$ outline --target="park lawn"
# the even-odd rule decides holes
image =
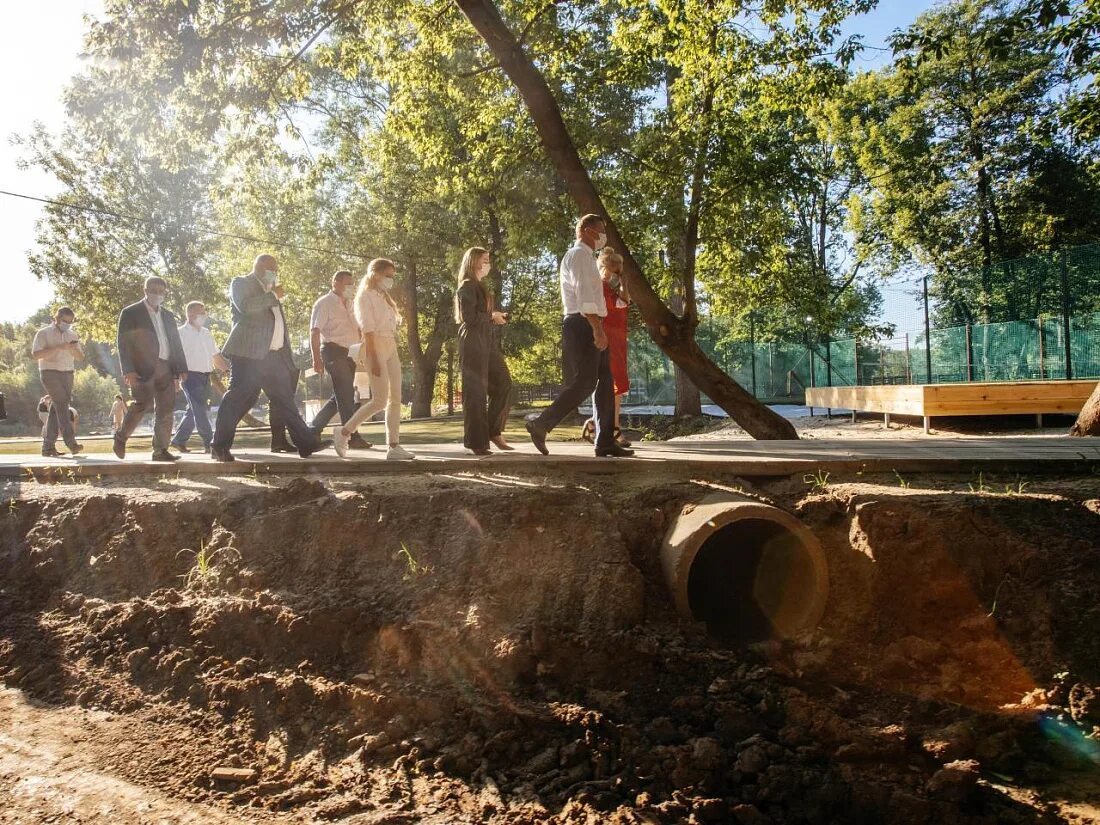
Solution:
[[[401,427],[401,441],[407,445],[449,443],[461,443],[463,432],[462,415],[403,421]],[[41,447],[41,440],[36,436],[0,442],[0,455],[37,454]],[[261,449],[268,447],[270,440],[268,431],[239,431],[234,443],[234,450]],[[510,415],[505,430],[505,437],[511,442],[518,444],[529,443],[529,437],[524,428],[522,412]],[[88,454],[111,453],[112,443],[110,438],[89,435],[79,439]],[[580,423],[572,423],[568,420],[551,433],[548,440],[555,441],[576,440],[580,438]],[[384,426],[383,422],[369,422],[358,429],[366,440],[377,445],[385,444]],[[149,435],[138,435],[131,438],[127,445],[128,453],[135,454],[151,452],[151,439]],[[195,434],[188,443],[192,450],[201,449],[201,440]],[[59,444],[59,450],[64,451],[63,445]]]

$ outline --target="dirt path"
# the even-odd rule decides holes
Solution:
[[[302,822],[297,817],[255,818],[238,809],[229,815],[213,807],[172,798],[156,790],[135,785],[106,766],[126,758],[138,726],[124,717],[75,707],[55,708],[34,705],[18,690],[0,688],[0,823],[111,823],[118,825],[157,823],[219,825],[246,822]]]

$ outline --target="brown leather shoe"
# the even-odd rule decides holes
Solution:
[[[512,451],[516,449],[506,442],[502,434],[490,438],[491,443],[501,451]]]

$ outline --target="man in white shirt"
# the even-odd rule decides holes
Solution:
[[[77,443],[71,419],[68,413],[72,397],[75,362],[77,358],[83,359],[84,355],[77,334],[70,329],[75,321],[75,314],[70,307],[62,307],[55,314],[53,323],[37,331],[32,344],[32,357],[37,359],[42,386],[53,402],[50,408],[43,433],[42,456],[55,457],[60,455],[55,446],[59,432],[73,455],[80,453],[84,448]]]
[[[603,321],[607,311],[602,282],[597,267],[596,254],[606,243],[606,225],[599,215],[587,214],[576,225],[576,243],[566,253],[561,262],[559,273],[563,309],[562,338],[563,356],[572,376],[559,396],[540,414],[528,415],[525,424],[536,449],[547,455],[546,435],[587,397],[593,394],[594,416],[596,423],[595,455],[599,457],[630,457],[634,453],[614,442],[614,391]]]
[[[181,385],[187,404],[187,410],[170,443],[178,452],[191,452],[186,443],[196,428],[203,442],[203,452],[209,452],[213,435],[209,415],[210,376],[214,369],[228,370],[228,362],[221,355],[210,331],[204,326],[207,317],[205,305],[198,301],[192,301],[186,305],[187,323],[177,327],[187,367],[187,371]]]
[[[347,423],[355,412],[354,383],[356,364],[349,354],[349,348],[360,342],[360,330],[352,309],[355,296],[354,276],[350,271],[340,270],[333,275],[330,291],[317,300],[313,307],[310,324],[310,344],[313,368],[320,376],[327,372],[333,384],[333,394],[313,419],[311,426],[319,436],[338,410],[342,423]],[[357,433],[353,433],[347,446],[354,449],[367,449],[372,446]]]

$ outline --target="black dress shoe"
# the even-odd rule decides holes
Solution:
[[[113,440],[113,453],[120,459],[124,459],[126,454],[126,441],[115,436]]]
[[[43,448],[40,454],[44,457],[60,457],[63,455],[55,448]]]
[[[633,450],[627,449],[613,443],[612,446],[604,448],[596,448],[595,453],[596,457],[631,457],[635,454]]]
[[[333,445],[333,441],[329,439],[317,440],[314,444],[304,448],[298,448],[298,453],[301,458],[306,458],[314,453],[328,448]]]
[[[546,432],[537,425],[537,416],[533,415],[525,418],[525,427],[531,438],[533,445],[544,455],[550,455],[546,445]]]
[[[171,444],[170,446],[177,450],[178,452],[183,453],[188,453],[192,452],[189,447],[184,444]]]
[[[151,460],[155,462],[175,462],[179,460],[179,457],[171,453],[166,449],[153,452]]]
[[[351,449],[361,449],[359,450],[371,449],[373,445],[367,441],[360,435],[357,433],[351,436],[348,443],[348,448]]]
[[[274,453],[293,453],[299,451],[288,443],[284,443],[282,444],[274,444],[270,447],[270,451]]]
[[[77,443],[69,447],[70,453],[74,456],[84,451],[84,445]]]
[[[211,446],[210,453],[212,459],[216,461],[226,463],[235,461],[235,458],[232,454],[229,449],[225,448],[226,449]]]
[[[488,456],[493,454],[491,450],[487,448],[467,448],[468,452],[476,456]]]

